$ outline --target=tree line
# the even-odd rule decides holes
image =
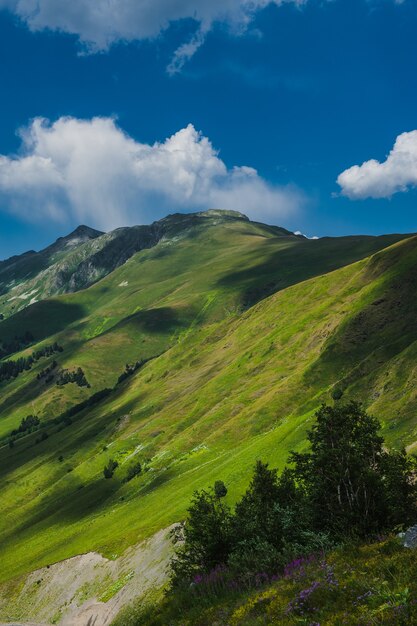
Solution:
[[[19,357],[18,359],[5,361],[0,363],[0,382],[6,381],[16,377],[23,372],[31,369],[34,363],[43,357],[47,357],[51,356],[55,353],[63,351],[63,348],[56,342],[53,344],[45,346],[35,351],[27,357]]]

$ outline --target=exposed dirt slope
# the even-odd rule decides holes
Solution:
[[[44,626],[54,624],[65,626],[108,626],[122,608],[160,588],[166,580],[166,570],[171,550],[171,543],[169,539],[169,528],[157,533],[150,539],[130,549],[114,560],[109,560],[94,552],[78,556],[35,571],[25,578],[20,579],[0,588],[0,619],[4,620],[4,624],[16,626]],[[26,617],[29,621],[21,621]]]

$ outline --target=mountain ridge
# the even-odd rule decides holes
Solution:
[[[0,342],[7,343],[28,333],[34,340],[3,359],[19,360],[56,343],[63,350],[38,359],[14,378],[0,382],[0,487],[0,581],[9,581],[38,568],[94,549],[109,558],[183,518],[193,491],[221,479],[227,482],[232,503],[247,484],[249,470],[258,457],[280,467],[291,449],[303,449],[306,431],[316,407],[337,397],[359,399],[383,421],[384,432],[390,445],[416,447],[417,332],[414,321],[417,292],[417,238],[398,235],[309,240],[267,225],[236,218],[220,219],[212,214],[207,221],[195,216],[168,217],[156,226],[158,242],[131,255],[128,260],[86,288],[40,300],[0,321]],[[29,414],[39,417],[40,427],[13,440],[12,434]],[[62,372],[76,372],[80,367],[89,385],[59,384]],[[146,470],[132,481],[124,481],[130,464],[138,459]],[[113,458],[119,465],[112,479],[105,480],[102,468]],[[136,242],[139,234],[130,228],[127,232]],[[115,250],[125,239],[115,238]]]
[[[108,233],[102,232],[85,225],[80,225],[67,235],[60,237],[53,243],[38,252],[30,251],[0,262],[0,312],[5,317],[41,299],[86,288],[124,263],[134,254],[144,248],[152,247],[163,237],[168,237],[170,232],[192,225],[193,221],[205,218],[209,220],[249,220],[239,212],[214,210],[192,214],[172,214],[149,225],[125,227],[120,227]]]

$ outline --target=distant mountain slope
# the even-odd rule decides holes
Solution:
[[[159,229],[159,243],[136,254],[130,260],[88,289],[36,303],[0,323],[0,345],[28,331],[35,337],[35,346],[40,340],[49,343],[56,341],[64,347],[63,355],[54,355],[61,368],[71,368],[82,366],[94,392],[114,384],[126,364],[156,356],[205,325],[239,314],[269,294],[314,276],[322,274],[355,261],[397,240],[400,236],[374,237],[357,237],[311,241],[278,228],[252,222],[238,215],[210,212],[202,214],[170,216],[152,226]],[[2,395],[0,402],[0,435],[5,435],[25,416],[35,409],[41,418],[57,414],[88,395],[91,391],[72,386],[40,385],[34,378],[33,372],[41,371],[44,365],[41,360],[31,371],[0,385]],[[131,236],[136,243],[135,229],[128,229],[124,237]],[[123,240],[115,239],[108,246],[117,245]],[[28,348],[25,354],[29,354],[35,348]]]
[[[338,396],[360,398],[383,419],[389,440],[413,446],[415,437],[416,379],[417,238],[399,236],[306,240],[281,229],[251,222],[238,216],[211,213],[203,216],[172,216],[162,221],[159,243],[134,255],[130,260],[88,289],[39,302],[0,323],[0,337],[3,342],[28,330],[36,339],[19,357],[57,340],[64,352],[40,360],[14,379],[1,383],[0,420],[0,577],[1,581],[60,559],[95,549],[109,556],[183,517],[192,491],[220,478],[228,481],[232,498],[245,486],[252,462],[260,457],[282,465],[290,448],[303,446],[305,427],[319,402]],[[55,373],[49,383],[37,376],[56,359],[57,369],[82,367],[91,389],[71,384],[57,387]],[[8,437],[26,415],[34,412],[41,418],[41,429],[8,445]],[[147,469],[139,478],[123,483],[128,465],[138,458]],[[107,395],[64,418],[65,411],[106,387]],[[120,463],[113,479],[105,480],[101,471],[111,456]],[[127,363],[139,362],[138,369],[116,384]]]
[[[209,215],[203,212],[190,217],[175,215],[146,226],[136,226],[117,229],[109,233],[103,233],[85,226],[80,226],[67,236],[59,238],[56,242],[39,252],[31,251],[0,262],[0,313],[5,317],[22,310],[31,304],[52,296],[77,291],[93,284],[127,261],[131,256],[140,250],[154,246],[162,239],[179,236],[184,226]],[[209,216],[213,219],[248,219],[239,213],[231,212],[211,212]]]
[[[228,211],[208,211],[189,215],[175,214],[147,226],[138,226],[119,228],[109,233],[103,233],[85,226],[80,226],[67,236],[59,238],[56,242],[39,252],[31,251],[0,262],[0,315],[8,317],[41,300],[61,294],[75,292],[90,286],[122,265],[138,251],[151,248],[161,242],[173,241],[187,236],[193,231],[222,222],[249,222],[248,218],[238,212]],[[246,299],[247,306],[286,285],[285,275],[289,272],[294,277],[294,268],[299,264],[300,276],[305,277],[306,270],[303,253],[298,260],[294,254],[294,250],[290,248],[288,258],[281,256],[282,275],[276,280],[276,263],[272,258],[264,268],[253,265],[243,269],[244,275],[238,270],[225,278],[225,285],[248,283]],[[340,239],[323,239],[316,247],[316,255],[322,256],[322,272],[355,260],[400,238],[396,235],[385,237],[356,237]],[[309,242],[303,237],[297,237],[282,228],[262,225],[264,235],[289,238],[288,242],[299,244],[303,242],[308,248]],[[258,280],[261,273],[271,278],[269,282],[265,280],[259,285]],[[312,276],[316,270],[319,259],[314,259],[312,266]],[[252,223],[254,231],[257,225]]]
[[[4,316],[25,307],[30,303],[48,295],[52,295],[65,285],[64,275],[74,270],[84,257],[90,253],[94,241],[104,233],[84,226],[80,226],[68,236],[59,238],[56,242],[39,252],[31,251],[0,262],[0,309]],[[61,271],[62,279],[58,278]]]

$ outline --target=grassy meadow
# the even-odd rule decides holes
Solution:
[[[57,341],[65,350],[55,357],[61,368],[82,367],[91,389],[69,384],[62,387],[37,380],[37,375],[53,358],[41,359],[29,370],[1,384],[0,423],[0,475],[2,494],[0,505],[0,582],[6,582],[37,568],[93,549],[112,559],[136,542],[183,518],[193,491],[221,479],[227,483],[231,502],[245,489],[253,463],[260,458],[282,468],[291,449],[301,449],[311,417],[322,401],[329,401],[337,388],[343,398],[359,398],[383,421],[384,435],[392,446],[408,445],[412,450],[416,440],[416,329],[415,322],[417,239],[398,236],[308,240],[277,229],[239,219],[211,218],[206,222],[183,224],[154,247],[137,253],[125,264],[86,290],[41,301],[0,322],[1,341],[30,330],[37,341],[21,355]],[[105,399],[73,415],[71,424],[53,422],[67,410],[105,387],[113,389]],[[9,433],[30,413],[41,419],[41,429],[8,445]],[[151,359],[122,383],[115,385],[126,364]],[[141,461],[143,473],[128,483],[123,481],[130,463]],[[103,468],[111,457],[120,464],[111,480],[103,478]],[[47,432],[48,439],[35,443],[41,432]]]

